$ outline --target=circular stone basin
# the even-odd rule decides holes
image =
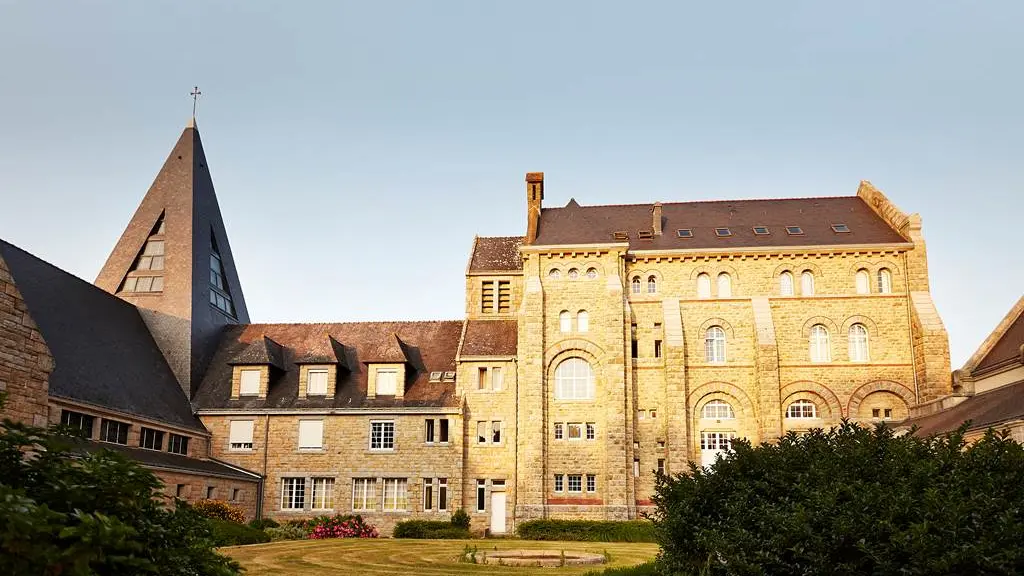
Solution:
[[[553,567],[601,564],[606,562],[604,555],[584,552],[553,550],[521,550],[480,551],[476,553],[477,562],[485,564],[513,566]]]

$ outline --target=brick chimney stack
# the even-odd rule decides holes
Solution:
[[[662,223],[662,202],[655,202],[652,209],[652,217],[653,223],[652,228],[654,236],[660,236],[663,234]]]
[[[542,205],[544,190],[544,172],[530,172],[526,174],[527,192],[527,231],[525,240],[525,244],[529,245],[535,243],[539,230],[539,223]]]

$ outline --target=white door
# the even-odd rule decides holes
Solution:
[[[491,496],[491,511],[490,530],[492,534],[506,534],[506,493],[503,491],[492,491]]]
[[[730,432],[701,432],[701,465],[706,468],[712,466],[720,454],[723,454],[729,450],[731,446],[731,439],[735,437],[735,434]]]

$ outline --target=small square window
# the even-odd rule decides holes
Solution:
[[[800,235],[805,234],[800,226],[786,226],[787,234],[792,235]]]
[[[586,440],[595,440],[596,436],[596,423],[586,423]]]
[[[768,227],[764,226],[754,226],[753,231],[755,235],[769,235],[770,231]]]
[[[213,500],[215,496],[215,487],[213,486],[208,486],[206,490],[206,499],[209,500]]]
[[[656,419],[657,417],[657,411],[653,409],[652,408],[649,412],[651,420],[652,419]]]
[[[592,474],[588,474],[586,478],[586,492],[596,492],[596,475]]]
[[[615,231],[617,232],[613,232],[613,238],[616,240],[628,240],[629,238],[628,232],[622,231]]]
[[[429,381],[432,382],[440,382],[442,378],[442,372],[440,371],[432,371],[431,373],[430,371]]]
[[[719,228],[715,228],[715,232],[718,237],[728,237],[732,235],[730,229],[726,227],[721,227]]]
[[[665,443],[664,441],[658,441],[657,443],[657,447],[660,449],[664,449],[666,444]]]
[[[641,239],[652,239],[653,237],[653,231],[649,230],[639,230],[637,234],[638,238]]]
[[[564,437],[564,429],[562,423],[554,423],[554,440],[562,440]]]
[[[583,437],[583,423],[568,423],[568,440],[581,440]]]
[[[831,227],[834,232],[839,233],[849,233],[850,231],[849,227],[845,224],[833,224]]]
[[[563,492],[564,488],[564,476],[560,474],[556,474],[554,478],[554,492]]]
[[[682,238],[693,238],[693,233],[692,229],[677,229],[677,237]]]
[[[456,372],[452,371],[446,371],[443,375],[443,380],[447,382],[454,382],[456,378]]]

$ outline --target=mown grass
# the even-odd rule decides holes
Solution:
[[[265,544],[222,548],[222,552],[238,560],[247,571],[246,575],[286,576],[302,574],[392,576],[399,574],[435,576],[478,574],[507,574],[511,576],[582,575],[600,568],[633,566],[651,560],[658,552],[658,545],[646,543],[623,543],[493,540],[452,540],[340,539],[323,540],[282,541]],[[460,563],[459,559],[467,543],[478,547],[479,552],[508,549],[538,549],[609,553],[612,561],[605,565],[551,568],[517,568],[478,564]]]

